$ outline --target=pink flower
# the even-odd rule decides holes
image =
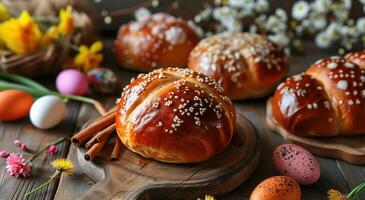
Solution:
[[[20,155],[15,154],[17,153],[12,153],[7,157],[6,162],[6,168],[8,173],[9,171],[10,175],[18,177],[21,176],[25,178],[26,177],[30,176],[31,168],[25,163],[24,158]]]
[[[5,150],[1,150],[3,151],[0,151],[0,157],[7,158],[9,156],[9,152]]]
[[[22,146],[21,145],[21,141],[17,139],[17,140],[14,141],[14,144],[18,147]]]
[[[50,147],[48,149],[48,153],[52,155],[56,154],[58,151],[58,149],[56,145],[50,145]]]
[[[21,145],[21,149],[24,151],[28,150],[27,149],[27,148],[26,144],[22,143]]]

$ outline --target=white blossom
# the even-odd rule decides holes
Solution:
[[[288,45],[290,41],[290,39],[287,35],[282,33],[280,33],[273,35],[269,35],[268,38],[275,43],[280,47],[284,47]]]
[[[298,20],[300,20],[304,18],[308,15],[310,8],[309,3],[305,1],[299,1],[297,2],[293,5],[292,12],[293,19],[294,18]]]
[[[279,17],[279,19],[283,21],[284,22],[286,22],[288,18],[286,12],[282,9],[278,8],[277,10],[276,8],[275,15]]]
[[[321,32],[317,34],[315,38],[315,42],[318,47],[323,48],[328,48],[331,44],[332,41],[331,40],[330,36],[325,32]]]
[[[223,22],[222,20],[222,25],[230,32],[241,32],[243,28],[242,24],[238,19],[233,17],[228,17],[230,18],[226,18]]]
[[[365,33],[365,17],[362,17],[358,19],[356,23],[356,26],[357,30],[361,33]]]
[[[204,33],[203,29],[195,24],[192,20],[189,20],[188,23],[189,27],[191,27],[196,33],[199,37],[203,37]]]
[[[287,24],[281,20],[280,19],[279,17],[275,15],[271,15],[268,19],[266,23],[266,29],[269,30],[270,30],[276,33],[283,32],[286,30],[287,26]]]
[[[345,6],[340,6],[340,4],[337,4],[337,7],[336,5],[334,10],[333,8],[333,12],[337,19],[341,21],[346,21],[348,19],[349,15],[349,10],[344,7]]]
[[[151,12],[147,9],[143,7],[142,7],[138,9],[134,12],[135,19],[139,21],[144,19],[150,16],[151,14]]]
[[[228,0],[227,4],[228,2],[228,6],[229,5],[233,7],[241,8],[245,7],[245,4],[249,1],[245,0]],[[248,2],[251,3],[252,3],[252,1]]]
[[[260,13],[263,12],[268,11],[269,9],[269,4],[267,0],[257,0],[256,5],[255,3],[255,8],[256,12]]]
[[[336,22],[331,22],[331,24],[327,27],[325,31],[327,33],[325,34],[329,36],[331,40],[334,40],[338,38],[340,34],[339,35],[340,24]]]
[[[350,10],[352,6],[352,0],[342,0],[343,6],[344,4],[345,9]]]
[[[200,12],[199,14],[194,17],[194,21],[198,23],[205,20],[209,19],[210,15],[211,17],[212,12],[212,8],[209,6],[207,7]]]
[[[226,6],[222,6],[224,7],[221,7],[214,9],[212,14],[213,18],[214,18],[219,21],[224,21],[225,19],[234,17],[237,13],[235,10],[230,7]]]
[[[320,30],[326,27],[327,23],[326,15],[325,15],[321,13],[318,13],[314,12],[310,14],[310,21],[313,26],[314,29],[319,30]]]
[[[327,13],[330,9],[331,3],[332,5],[332,0],[315,0],[311,5],[311,9],[312,7],[313,11],[323,13]]]

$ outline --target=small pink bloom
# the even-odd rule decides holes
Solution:
[[[48,153],[52,155],[56,154],[58,151],[58,149],[56,145],[50,145],[50,147],[48,149]]]
[[[25,163],[24,158],[20,155],[15,154],[17,153],[12,153],[7,157],[6,162],[6,168],[8,173],[9,171],[10,175],[18,177],[21,176],[25,178],[26,177],[30,176],[31,168]]]
[[[5,150],[1,150],[3,151],[0,151],[0,156],[4,158],[7,158],[9,156],[9,152]]]
[[[21,149],[24,151],[28,150],[27,149],[27,148],[26,144],[22,143],[21,145]]]
[[[21,145],[21,141],[17,139],[17,140],[14,141],[14,144],[18,147],[22,146]]]

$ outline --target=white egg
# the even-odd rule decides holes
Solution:
[[[44,96],[36,100],[31,107],[29,116],[32,123],[35,127],[42,129],[46,129],[54,127],[57,125],[64,119],[66,111],[66,106],[64,102],[59,97],[51,95],[47,95],[49,96]]]

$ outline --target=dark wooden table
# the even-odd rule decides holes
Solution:
[[[32,177],[24,179],[12,177],[5,172],[5,164],[4,159],[0,160],[0,199],[32,199],[41,200],[52,199],[63,200],[74,199],[83,192],[89,189],[94,183],[84,174],[77,164],[76,155],[76,148],[68,142],[61,144],[59,153],[54,156],[47,156],[43,154],[35,160],[32,165]],[[79,129],[87,121],[98,114],[90,105],[73,102],[69,102],[67,115],[65,120],[58,127],[48,130],[40,130],[33,127],[30,123],[29,119],[24,119],[20,121],[7,123],[0,123],[0,149],[6,149],[10,151],[18,151],[12,143],[15,139],[19,139],[27,143],[29,149],[33,152],[39,150],[42,146],[63,136],[70,136]],[[265,107],[266,99],[258,99],[260,100],[242,101],[235,102],[237,112],[241,113],[245,116],[254,124],[261,138],[261,143],[262,157],[259,166],[255,172],[247,182],[229,194],[219,198],[227,200],[240,199],[248,199],[255,186],[261,181],[266,178],[277,174],[272,164],[271,157],[273,149],[279,144],[283,143],[282,139],[277,135],[271,132],[268,128],[265,121]],[[344,192],[365,181],[365,168],[362,166],[355,166],[339,160],[318,157],[322,171],[321,178],[316,184],[302,187],[303,195],[303,199],[307,200],[322,199],[326,199],[326,191],[332,187]],[[32,189],[37,187],[46,181],[53,171],[49,164],[54,158],[66,157],[72,160],[76,165],[75,174],[72,176],[63,175],[60,180],[52,183],[45,189],[28,198],[24,198],[24,194]],[[305,70],[308,66],[319,58],[330,55],[330,53],[315,48],[313,44],[309,42],[305,44],[306,54],[298,55],[292,55],[290,58],[291,69],[290,74],[298,73]],[[106,57],[105,66],[117,69],[120,80],[123,86],[127,84],[131,78],[137,75],[137,73],[118,68],[111,51],[112,47],[112,39],[105,39],[106,48],[105,53]],[[97,98],[110,108],[113,104],[118,95]],[[48,86],[53,87],[52,79],[48,79]],[[365,195],[360,198],[358,199],[365,199]]]

